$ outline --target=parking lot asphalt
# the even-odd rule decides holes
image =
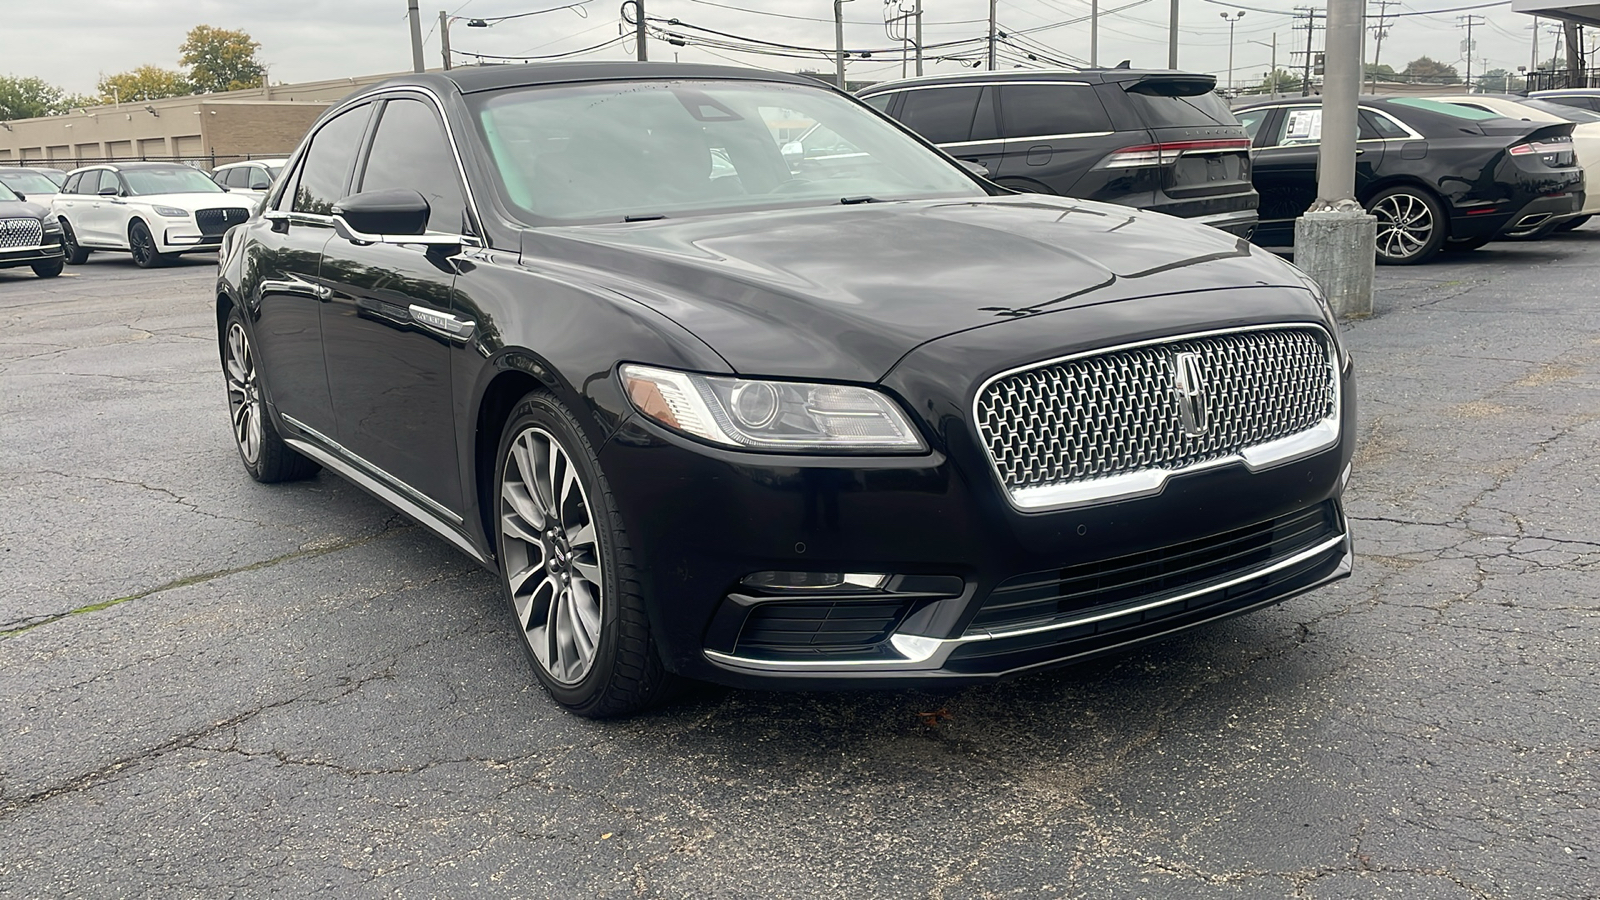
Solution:
[[[1600,225],[1538,244],[1501,244],[1419,268],[1379,270],[1378,316],[1346,328],[1360,377],[1362,432],[1349,501],[1360,559],[1351,581],[1098,663],[953,692],[759,693],[703,687],[658,713],[608,724],[561,713],[532,682],[489,573],[334,475],[272,488],[248,480],[231,445],[209,296],[215,264],[202,256],[153,272],[106,253],[52,281],[0,270],[0,896],[246,895],[798,898],[1600,898]]]

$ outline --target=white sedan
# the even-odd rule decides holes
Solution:
[[[166,264],[182,253],[216,249],[228,228],[247,220],[256,201],[229,193],[200,171],[180,164],[131,162],[91,166],[72,170],[60,192],[51,199],[51,214],[60,222],[68,262],[75,265],[85,262],[91,252],[105,250],[131,252],[136,265],[147,268]]]
[[[1431,99],[1491,113],[1509,118],[1539,123],[1575,122],[1572,138],[1579,165],[1584,169],[1586,190],[1584,206],[1578,213],[1536,230],[1533,236],[1553,231],[1568,231],[1581,226],[1592,216],[1600,213],[1600,181],[1600,113],[1555,103],[1541,98],[1491,94],[1438,96]]]

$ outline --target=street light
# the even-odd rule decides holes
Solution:
[[[1234,38],[1235,23],[1247,13],[1241,10],[1231,15],[1227,12],[1218,13],[1229,25],[1228,77],[1227,89],[1231,95],[1233,89],[1234,58],[1233,56]]]

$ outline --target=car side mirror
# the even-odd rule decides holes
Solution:
[[[335,231],[341,237],[354,243],[419,244],[446,250],[460,248],[461,239],[454,235],[425,233],[431,207],[426,198],[416,191],[405,189],[389,189],[355,194],[340,200],[332,209]]]
[[[264,179],[253,179],[249,185],[249,189],[254,190],[268,190],[271,186],[271,181]]]
[[[120,196],[120,190],[115,187],[102,187],[97,192],[99,196]]]
[[[957,160],[961,165],[971,173],[983,178],[988,178],[990,174],[989,169],[983,163],[972,160]]]
[[[13,190],[13,193],[16,197],[19,202],[25,202],[27,198],[25,194],[21,192]]]

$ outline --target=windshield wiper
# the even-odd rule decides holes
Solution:
[[[627,223],[643,222],[661,220],[667,218],[664,214],[639,214],[637,215],[629,215],[625,217],[623,221]]]
[[[839,201],[841,205],[855,205],[867,203],[882,202],[878,198],[862,195],[864,196],[847,197],[843,198]]]

